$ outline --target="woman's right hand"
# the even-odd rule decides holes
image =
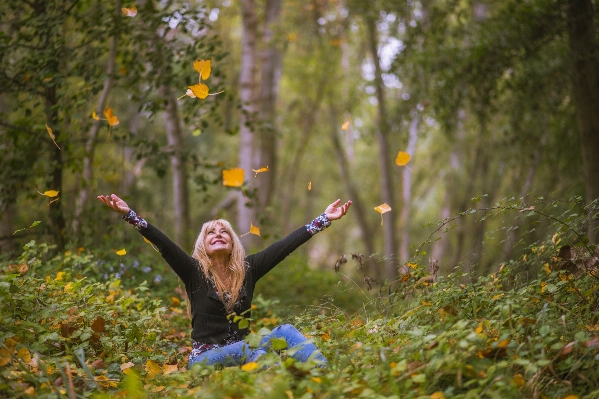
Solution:
[[[123,215],[127,215],[129,213],[130,209],[126,202],[114,194],[106,196],[101,195],[97,197],[99,200],[117,212]]]

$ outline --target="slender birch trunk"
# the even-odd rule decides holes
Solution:
[[[102,125],[99,120],[93,120],[84,148],[83,167],[81,177],[81,186],[75,206],[74,217],[72,223],[73,236],[78,238],[81,228],[81,220],[94,184],[93,177],[93,165],[96,143],[99,130]],[[98,116],[102,116],[108,96],[113,84],[117,45],[117,37],[115,33],[111,38],[109,54],[106,69],[106,78],[96,106],[95,112]],[[121,11],[120,0],[115,0],[115,14],[114,23],[117,23]]]
[[[411,167],[403,167],[402,174],[402,190],[403,202],[400,219],[402,224],[400,246],[400,256],[399,260],[402,264],[409,259],[409,252],[410,222],[412,194],[412,171]],[[409,127],[409,134],[408,145],[406,151],[412,158],[410,164],[413,165],[413,159],[416,147],[420,118],[416,110],[412,110],[411,115],[411,121]],[[406,273],[405,266],[401,271],[402,273]]]
[[[375,76],[374,83],[378,105],[377,125],[375,129],[375,134],[378,146],[380,171],[379,171],[382,201],[395,208],[392,174],[392,160],[389,151],[389,147],[388,132],[389,128],[387,120],[385,95],[382,78],[382,73],[378,51],[378,40],[375,19],[368,17],[366,19],[368,43],[368,48],[370,52],[375,69]],[[393,279],[397,277],[398,271],[396,265],[397,252],[396,248],[395,227],[395,215],[396,211],[394,210],[383,215],[384,223],[383,229],[384,235],[384,254],[386,259],[385,266],[386,274],[389,279]]]

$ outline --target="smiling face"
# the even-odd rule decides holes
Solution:
[[[209,257],[213,257],[218,256],[222,257],[230,255],[233,247],[231,235],[230,234],[226,227],[219,223],[217,223],[206,229],[204,239],[204,245],[206,253]]]

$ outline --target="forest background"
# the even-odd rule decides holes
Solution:
[[[598,11],[593,1],[457,1],[265,0],[181,1],[7,0],[0,5],[0,249],[9,271],[11,260],[38,247],[45,260],[77,256],[79,271],[108,284],[117,280],[132,288],[146,279],[154,294],[169,301],[178,282],[142,237],[93,197],[114,192],[189,252],[203,222],[219,216],[231,220],[240,235],[258,226],[260,233],[243,236],[248,253],[260,249],[316,217],[336,197],[354,201],[349,215],[300,249],[289,267],[297,273],[288,283],[264,284],[264,294],[288,305],[321,305],[338,280],[349,285],[334,289],[340,309],[355,311],[364,305],[352,291],[373,288],[379,297],[393,282],[465,271],[460,281],[473,283],[516,258],[526,262],[532,244],[551,238],[557,252],[555,221],[570,229],[570,245],[587,248],[590,256],[598,239],[594,204],[599,192],[599,116]],[[243,185],[224,185],[223,170],[244,169]],[[189,85],[207,84],[205,99],[186,95]],[[525,266],[528,284],[545,262]],[[210,71],[194,68],[196,60],[210,60]],[[400,151],[410,155],[409,162],[395,162]],[[391,206],[389,213],[374,209],[383,203]]]

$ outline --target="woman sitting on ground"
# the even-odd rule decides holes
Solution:
[[[245,318],[251,317],[250,310],[256,282],[312,236],[330,225],[331,221],[339,219],[347,213],[351,200],[340,206],[340,199],[328,206],[323,214],[262,251],[247,257],[241,242],[228,221],[219,219],[204,223],[195,244],[191,257],[160,231],[131,210],[125,201],[114,194],[108,196],[97,196],[99,200],[121,214],[126,221],[133,225],[147,239],[158,248],[162,256],[184,283],[191,310],[191,316],[193,348],[188,359],[188,368],[198,362],[214,365],[232,366],[254,361],[268,350],[271,338],[285,338],[293,357],[301,361],[313,360],[322,365],[326,365],[326,358],[292,325],[282,325],[274,329],[269,336],[264,337],[257,348],[251,348],[242,340],[249,332],[249,327],[240,328],[231,315],[241,315]]]

